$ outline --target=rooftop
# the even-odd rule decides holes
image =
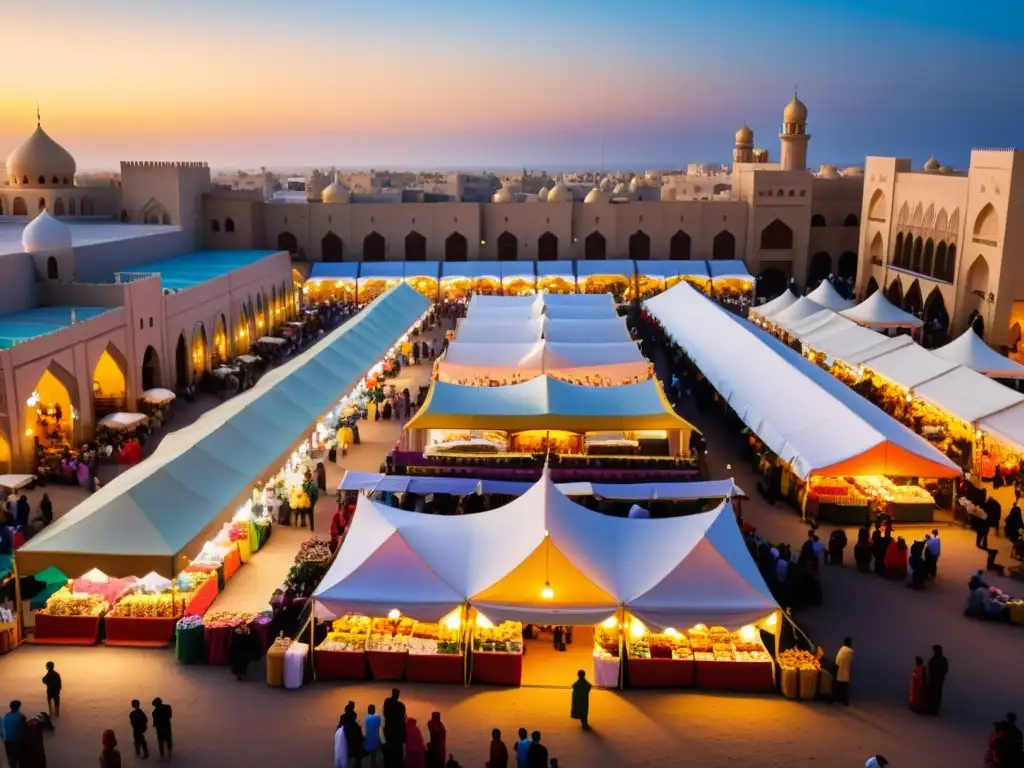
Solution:
[[[176,226],[160,225],[127,224],[108,220],[80,220],[60,218],[61,222],[67,225],[71,231],[73,246],[77,247],[142,237],[180,230]],[[7,221],[0,223],[0,256],[15,253],[23,253],[22,240],[22,232],[29,223],[29,218],[19,221]]]
[[[141,276],[159,274],[164,288],[183,290],[226,275],[236,270],[253,264],[276,253],[272,250],[241,250],[237,251],[205,250],[138,265],[134,268],[118,271],[123,281],[130,280],[132,276]]]
[[[115,309],[115,307],[40,307],[32,309],[0,316],[0,349],[8,349],[20,343],[69,327],[74,323],[88,320]]]

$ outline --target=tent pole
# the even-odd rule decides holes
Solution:
[[[620,606],[619,613],[620,619],[618,625],[619,657],[620,668],[619,669],[619,690],[624,690],[624,677],[625,673],[624,662],[625,650],[623,638],[623,631],[625,624],[626,611],[624,604]]]
[[[317,678],[315,666],[315,656],[314,652],[315,642],[315,636],[314,632],[315,626],[315,599],[310,597],[310,607],[311,607],[309,619],[309,660],[313,681],[316,681]]]
[[[468,631],[463,631],[468,622],[468,603],[464,603],[461,607],[460,612],[462,621],[460,625],[460,644],[462,647],[464,663],[464,687],[468,687],[470,680],[469,655]]]
[[[15,624],[17,633],[16,638],[15,647],[20,644],[24,636],[24,631],[22,609],[22,602],[20,584],[20,577],[17,562],[17,558],[16,554],[12,553],[12,573],[15,584],[15,609],[16,613]]]

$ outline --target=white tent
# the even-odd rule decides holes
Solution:
[[[558,320],[614,320],[619,316],[614,305],[554,305],[545,307],[545,313],[548,318]]]
[[[555,319],[546,321],[544,329],[544,338],[550,342],[579,343],[604,343],[627,342],[632,340],[624,317],[616,317],[611,319],[601,320],[567,320]]]
[[[745,423],[803,479],[811,475],[890,475],[912,477],[956,477],[961,470],[938,450],[832,376],[768,334],[728,313],[686,284],[682,283],[644,303],[647,310],[662,324],[670,338],[677,342]]]
[[[882,376],[908,389],[914,388],[943,375],[957,367],[955,364],[936,356],[919,345],[913,343],[871,359],[864,365]]]
[[[779,312],[770,318],[770,322],[777,327],[788,331],[790,327],[818,313],[822,312],[825,309],[809,298],[805,296],[800,298],[789,307]]]
[[[851,308],[855,303],[854,301],[845,299],[837,292],[832,284],[829,280],[823,280],[814,290],[807,294],[807,298],[811,299],[817,304],[827,309],[837,312]]]
[[[350,612],[381,616],[395,608],[420,620],[436,620],[466,601],[494,621],[509,619],[538,623],[595,624],[624,606],[654,626],[690,626],[699,622],[721,624],[735,628],[761,619],[778,609],[750,556],[728,501],[708,513],[678,518],[633,520],[602,515],[573,503],[553,485],[546,471],[539,482],[506,506],[475,515],[437,516],[404,511],[360,499],[351,531],[314,597],[334,615]],[[542,597],[544,586],[551,587],[552,598]]]
[[[555,294],[546,292],[542,294],[544,302],[547,307],[558,306],[615,306],[614,299],[610,293],[586,294]]]
[[[142,425],[146,422],[148,417],[144,414],[136,413],[117,412],[103,416],[96,426],[109,429],[116,431],[126,431],[134,429]]]
[[[841,314],[863,326],[875,328],[920,328],[924,323],[912,314],[906,312],[890,303],[881,290],[876,290],[861,303],[851,308],[842,310]]]
[[[521,320],[527,320],[538,317],[543,313],[544,306],[539,297],[534,297],[533,302],[529,304],[518,302],[510,304],[501,304],[494,302],[477,304],[475,300],[471,300],[467,308],[466,317],[476,321],[491,322],[515,322]]]
[[[540,317],[514,322],[472,318],[467,316],[459,321],[456,328],[456,339],[461,342],[467,342],[489,344],[530,344],[540,341],[544,332],[544,319]]]
[[[958,417],[968,423],[972,423],[1024,401],[1024,395],[974,371],[963,367],[955,367],[947,373],[914,388],[915,395]]]
[[[492,306],[500,308],[506,308],[514,306],[532,306],[537,300],[537,296],[501,296],[481,294],[473,296],[469,305],[478,307],[485,306]]]
[[[547,373],[561,378],[599,376],[611,378],[615,385],[638,376],[642,381],[649,376],[649,363],[643,356],[635,342],[582,344],[537,342],[533,344],[488,344],[453,341],[448,347],[438,366],[438,380],[451,383],[479,376],[495,380],[510,379],[515,373],[527,378]]]
[[[980,419],[979,426],[983,431],[991,434],[1014,446],[1020,451],[1024,451],[1024,402],[1010,407]]]
[[[751,307],[749,314],[765,318],[769,318],[787,308],[797,301],[797,296],[787,288],[782,294],[760,306]]]
[[[968,328],[960,337],[933,351],[936,356],[994,378],[1019,379],[1024,378],[1024,366],[993,350],[972,328]]]

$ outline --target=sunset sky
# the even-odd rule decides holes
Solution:
[[[746,120],[755,132],[755,143],[777,158],[780,115],[796,84],[809,108],[810,163],[860,164],[867,154],[907,156],[920,163],[932,152],[944,163],[965,166],[972,146],[1024,146],[1024,1],[991,0],[983,5],[955,0],[776,0],[772,2],[518,0],[506,3],[442,0],[363,3],[316,0],[131,0],[51,0],[19,4],[16,14],[3,14],[5,76],[0,95],[0,158],[33,130],[38,99],[45,129],[75,155],[80,169],[114,168],[121,159],[207,160],[214,166],[336,165],[340,167],[419,168],[600,167],[617,168],[675,167],[687,162],[729,159],[733,133]]]

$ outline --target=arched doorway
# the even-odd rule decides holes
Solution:
[[[142,374],[141,378],[143,391],[153,389],[161,386],[161,378],[158,353],[153,346],[147,346],[143,356],[142,367]]]
[[[788,279],[784,272],[775,267],[769,267],[762,270],[757,280],[757,297],[760,298],[772,299],[780,295],[787,289]]]
[[[691,248],[692,242],[690,237],[685,231],[679,230],[672,237],[670,241],[670,260],[691,260]]]
[[[405,236],[405,257],[406,261],[417,261],[421,262],[426,260],[427,242],[425,236],[416,231],[412,231]]]
[[[127,366],[123,354],[111,344],[107,344],[94,369],[92,386],[93,398],[94,424],[107,414],[126,410],[127,379],[126,374]]]
[[[178,390],[183,389],[189,384],[189,361],[188,346],[185,335],[182,331],[179,335],[176,346],[175,355],[175,385]]]
[[[287,251],[293,256],[298,253],[298,245],[297,238],[291,233],[286,231],[279,234],[277,238],[277,247],[279,251]]]
[[[209,350],[206,330],[202,321],[198,321],[195,325],[192,333],[191,354],[192,375],[191,380],[196,383],[208,369]]]
[[[956,254],[957,250],[955,242],[948,246],[945,264],[945,269],[942,275],[936,275],[947,282],[953,283],[956,272]]]
[[[644,231],[637,231],[630,236],[628,243],[629,258],[633,260],[650,260],[650,238]]]
[[[236,326],[235,341],[236,354],[241,355],[249,352],[252,339],[251,338],[250,315],[244,302],[239,309],[238,322]]]
[[[810,261],[808,272],[807,285],[808,288],[814,288],[829,276],[832,272],[832,267],[831,256],[826,252],[818,252],[813,255]]]
[[[497,252],[498,260],[503,261],[514,261],[518,259],[518,238],[508,231],[504,231],[497,237]]]
[[[904,237],[903,233],[898,233],[896,237],[890,260],[890,264],[894,266],[901,266]],[[872,256],[875,252],[875,246],[873,241],[872,246]],[[876,240],[880,240],[881,236],[880,234],[876,233]]]
[[[857,274],[858,262],[858,254],[848,251],[841,254],[838,261],[837,273],[839,277],[851,283],[855,282]],[[881,245],[880,236],[877,242]]]
[[[343,261],[344,251],[343,241],[338,235],[329,230],[323,237],[321,241],[321,260],[324,262],[338,262]]]
[[[63,199],[58,197],[54,201],[54,208],[53,215],[56,217],[65,216],[65,208],[64,204]]]
[[[552,233],[548,231],[541,235],[538,241],[538,260],[557,260],[558,256],[558,237]]]
[[[985,321],[978,309],[974,309],[968,319],[968,327],[976,333],[980,338],[984,339],[985,331]]]
[[[445,260],[455,262],[464,262],[468,260],[468,241],[460,232],[454,232],[445,239]]]
[[[947,243],[941,239],[935,249],[932,274],[936,279],[945,280],[947,252]]]
[[[226,319],[223,314],[216,316],[211,364],[212,368],[227,364],[229,359],[230,339]]]
[[[986,308],[990,291],[988,286],[990,272],[985,258],[979,255],[971,265],[967,272],[965,282],[964,304],[965,308],[971,308],[968,325],[974,325],[976,315],[981,321],[981,331],[979,335],[983,337]]]
[[[826,220],[824,216],[820,214],[813,214],[810,221],[810,226],[813,228],[819,228],[827,226]]]
[[[27,206],[24,199],[20,197],[15,197],[12,204],[12,215],[17,216],[27,216]]]
[[[894,306],[901,307],[903,304],[903,292],[900,280],[897,278],[891,282],[886,291],[886,297]]]
[[[923,316],[924,326],[922,338],[923,346],[929,349],[944,345],[948,341],[949,325],[949,318],[941,292],[938,287],[934,287],[924,304]]]
[[[585,238],[584,245],[584,256],[585,260],[606,260],[606,241],[604,236],[599,232],[596,231],[591,233]]]
[[[51,361],[41,375],[25,405],[25,436],[33,442],[37,441],[41,446],[54,448],[77,445],[79,413],[78,384],[75,378],[58,363]]]
[[[901,268],[910,269],[912,263],[913,241],[913,237],[908,234],[903,241],[902,252],[898,264]]]
[[[363,260],[371,262],[380,262],[385,260],[386,256],[386,244],[385,239],[380,233],[373,231],[364,238],[363,245]]]
[[[727,231],[723,230],[714,237],[712,245],[712,260],[731,260],[735,259],[736,240],[733,234]]]
[[[878,281],[872,276],[869,280],[867,285],[865,294],[864,299],[871,295],[879,289]]]
[[[922,274],[923,241],[921,237],[919,236],[914,239],[913,244],[911,260],[909,267],[911,271],[918,274]]]
[[[762,230],[760,240],[760,248],[763,250],[785,250],[792,249],[793,245],[793,232],[786,224],[779,219],[774,219],[769,225]]]
[[[59,268],[58,263],[55,257],[51,256],[47,258],[47,279],[52,280],[59,280]]]
[[[904,296],[903,305],[903,309],[917,317],[921,316],[923,309],[923,298],[919,280],[914,280]]]
[[[935,248],[934,241],[930,238],[928,238],[925,243],[922,261],[922,274],[930,277],[933,273],[933,261]]]
[[[257,294],[256,301],[256,310],[255,314],[256,328],[256,334],[257,338],[263,335],[267,324],[266,313],[266,302],[264,293],[262,291]]]

